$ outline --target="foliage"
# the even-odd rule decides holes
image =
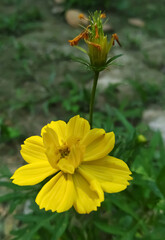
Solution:
[[[38,21],[42,20],[42,16],[40,12],[37,8],[31,8],[25,11],[24,11],[21,9],[15,13],[12,14],[8,16],[1,15],[0,18],[0,34],[9,35],[13,35],[18,36],[23,34],[26,32],[35,28],[35,23]]]
[[[9,126],[6,124],[4,122],[2,118],[0,118],[0,143],[4,142],[8,141],[7,142],[17,138],[21,136],[21,134],[19,130],[13,127]]]
[[[0,185],[12,190],[9,194],[4,195],[0,197],[0,202],[8,202],[10,205],[10,212],[14,211],[17,206],[26,201],[30,201],[29,213],[26,214],[21,212],[15,216],[22,226],[12,231],[15,239],[23,239],[27,240],[34,239],[59,239],[60,235],[64,239],[106,239],[111,236],[115,239],[131,239],[129,240],[142,239],[161,240],[164,233],[164,228],[165,220],[164,216],[165,204],[165,195],[164,188],[165,180],[164,176],[165,162],[165,151],[162,139],[159,133],[153,134],[151,140],[145,143],[138,142],[138,130],[133,127],[119,110],[115,109],[110,111],[109,106],[107,106],[108,114],[100,114],[100,120],[97,122],[98,128],[101,124],[99,121],[104,122],[104,126],[109,131],[112,127],[112,122],[109,120],[113,117],[114,130],[116,133],[116,146],[113,152],[113,155],[126,161],[133,172],[134,179],[129,188],[124,192],[113,194],[106,194],[105,201],[99,211],[88,216],[75,214],[72,209],[69,213],[60,214],[48,212],[40,211],[34,201],[36,193],[41,186],[25,187],[20,187],[13,184],[8,180],[11,174],[6,167],[1,169],[1,179]]]

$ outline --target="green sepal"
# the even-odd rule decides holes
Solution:
[[[90,67],[90,63],[85,59],[76,57],[72,57],[72,60],[76,62],[78,62],[88,67]]]
[[[90,65],[90,69],[94,70],[92,71],[100,72],[106,69],[107,67],[108,69],[108,66],[115,64],[113,63],[112,62],[123,55],[124,54],[120,54],[118,55],[117,55],[113,57],[108,59],[106,63],[102,66],[101,67],[97,67]]]
[[[120,54],[118,55],[117,55],[113,57],[108,59],[107,61],[103,66],[99,67],[91,65],[90,62],[89,63],[86,59],[82,58],[72,57],[72,60],[76,62],[78,62],[84,65],[89,69],[95,72],[100,72],[107,68],[109,66],[114,64],[112,62],[123,55],[124,54]]]
[[[120,54],[115,56],[111,58],[110,58],[107,60],[106,65],[108,65],[115,60],[120,57],[124,55],[122,54]]]
[[[84,48],[77,46],[73,46],[76,48],[83,52],[83,53],[88,54],[87,52]]]

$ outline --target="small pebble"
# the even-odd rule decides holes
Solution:
[[[83,12],[78,11],[80,10],[75,9],[71,9],[71,10],[66,11],[65,16],[65,18],[68,24],[73,27],[76,28],[80,26],[81,25],[87,25],[88,23],[88,21],[83,19],[79,19],[79,15]],[[85,14],[84,15],[86,18]]]
[[[53,1],[57,4],[62,4],[66,1],[64,0],[55,0]]]
[[[53,8],[52,11],[53,14],[60,14],[64,12],[64,8],[61,6],[57,6]]]
[[[128,21],[128,23],[134,26],[139,27],[144,27],[145,26],[145,22],[141,19],[137,18],[129,18]]]

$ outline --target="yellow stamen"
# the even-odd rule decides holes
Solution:
[[[104,13],[100,15],[100,18],[106,18],[106,14]]]
[[[99,38],[98,29],[97,25],[95,23],[95,39],[98,39]]]
[[[68,147],[64,147],[66,148],[59,149],[60,155],[61,153],[61,158],[64,158],[69,155],[70,151]]]
[[[121,48],[121,45],[119,41],[118,35],[115,33],[116,34],[112,34],[112,36],[114,40],[113,41],[113,46],[115,43],[114,41],[115,39]]]
[[[85,17],[86,16],[82,13],[80,14],[79,15],[79,19],[85,19],[83,20],[89,21],[89,19]]]

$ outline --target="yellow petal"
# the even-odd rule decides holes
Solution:
[[[72,175],[59,172],[56,176],[51,179],[48,183],[46,183],[38,194],[36,198],[36,203],[39,205],[40,209],[45,208],[45,210],[51,210],[53,211],[62,212],[66,211],[72,207],[75,197],[75,190],[73,182]]]
[[[39,163],[38,162],[36,163],[28,164],[17,169],[14,174],[11,178],[12,180],[13,178],[13,183],[21,186],[28,185],[34,185],[42,181],[49,176],[57,172],[57,170],[52,168],[48,162],[43,161]]]
[[[84,157],[84,161],[90,161],[97,160],[97,159],[105,157],[107,154],[111,152],[114,146],[115,142],[115,136],[113,132],[105,133],[106,132],[102,129],[91,129],[82,141],[82,145],[83,143],[86,147],[86,149]]]
[[[52,167],[55,168],[57,167],[57,163],[60,158],[60,154],[58,150],[59,146],[60,146],[59,144],[58,137],[56,133],[52,128],[48,127],[46,127],[43,133],[43,142],[46,150],[45,153],[47,156],[49,162]]]
[[[81,174],[88,182],[91,190],[96,192],[97,193],[99,197],[101,202],[104,201],[104,193],[101,187],[99,182],[95,179],[97,178],[93,178],[93,176],[89,174],[81,168],[81,165],[77,170],[77,172]]]
[[[46,148],[49,147],[50,144],[56,146],[54,147],[59,146],[59,142],[58,137],[56,133],[52,128],[48,127],[46,127],[44,132],[43,135],[43,141],[44,145]]]
[[[77,115],[76,116],[71,118],[67,124],[67,135],[68,143],[69,145],[69,140],[71,140],[76,137],[79,141],[81,139],[89,132],[90,128],[89,122],[85,119],[80,117],[81,116]]]
[[[42,128],[41,132],[41,136],[43,136],[44,132],[46,132],[47,127],[51,128],[56,134],[58,136],[59,144],[61,144],[66,141],[66,123],[64,121],[58,120],[60,121],[53,121],[49,124],[48,124]]]
[[[132,177],[130,176],[131,172],[125,162],[119,159],[109,156],[106,157],[95,161],[87,162],[83,162],[83,164],[81,164],[81,169],[85,171],[87,174],[92,176],[99,182],[101,186],[104,191],[110,193],[119,192],[125,189],[129,184],[128,180],[132,180]]]
[[[34,136],[30,137],[25,140],[23,145],[20,146],[22,147],[20,152],[23,158],[26,162],[31,163],[43,161],[48,161],[47,157],[45,153],[45,148],[43,144],[43,139],[39,136]]]
[[[57,165],[59,169],[65,173],[68,173],[73,174],[75,170],[74,165],[73,166],[72,162],[70,162],[68,158],[65,157],[65,158],[60,159],[60,160]]]
[[[89,178],[88,180],[83,177],[79,172],[76,172],[73,176],[74,186],[75,184],[76,195],[74,205],[75,210],[79,213],[82,214],[90,213],[92,211],[96,211],[98,206],[100,206],[101,202],[103,199],[104,198],[100,197],[100,193],[96,190],[97,188],[93,186],[94,190],[91,189],[91,185],[89,181]],[[97,187],[99,187],[98,185]]]

